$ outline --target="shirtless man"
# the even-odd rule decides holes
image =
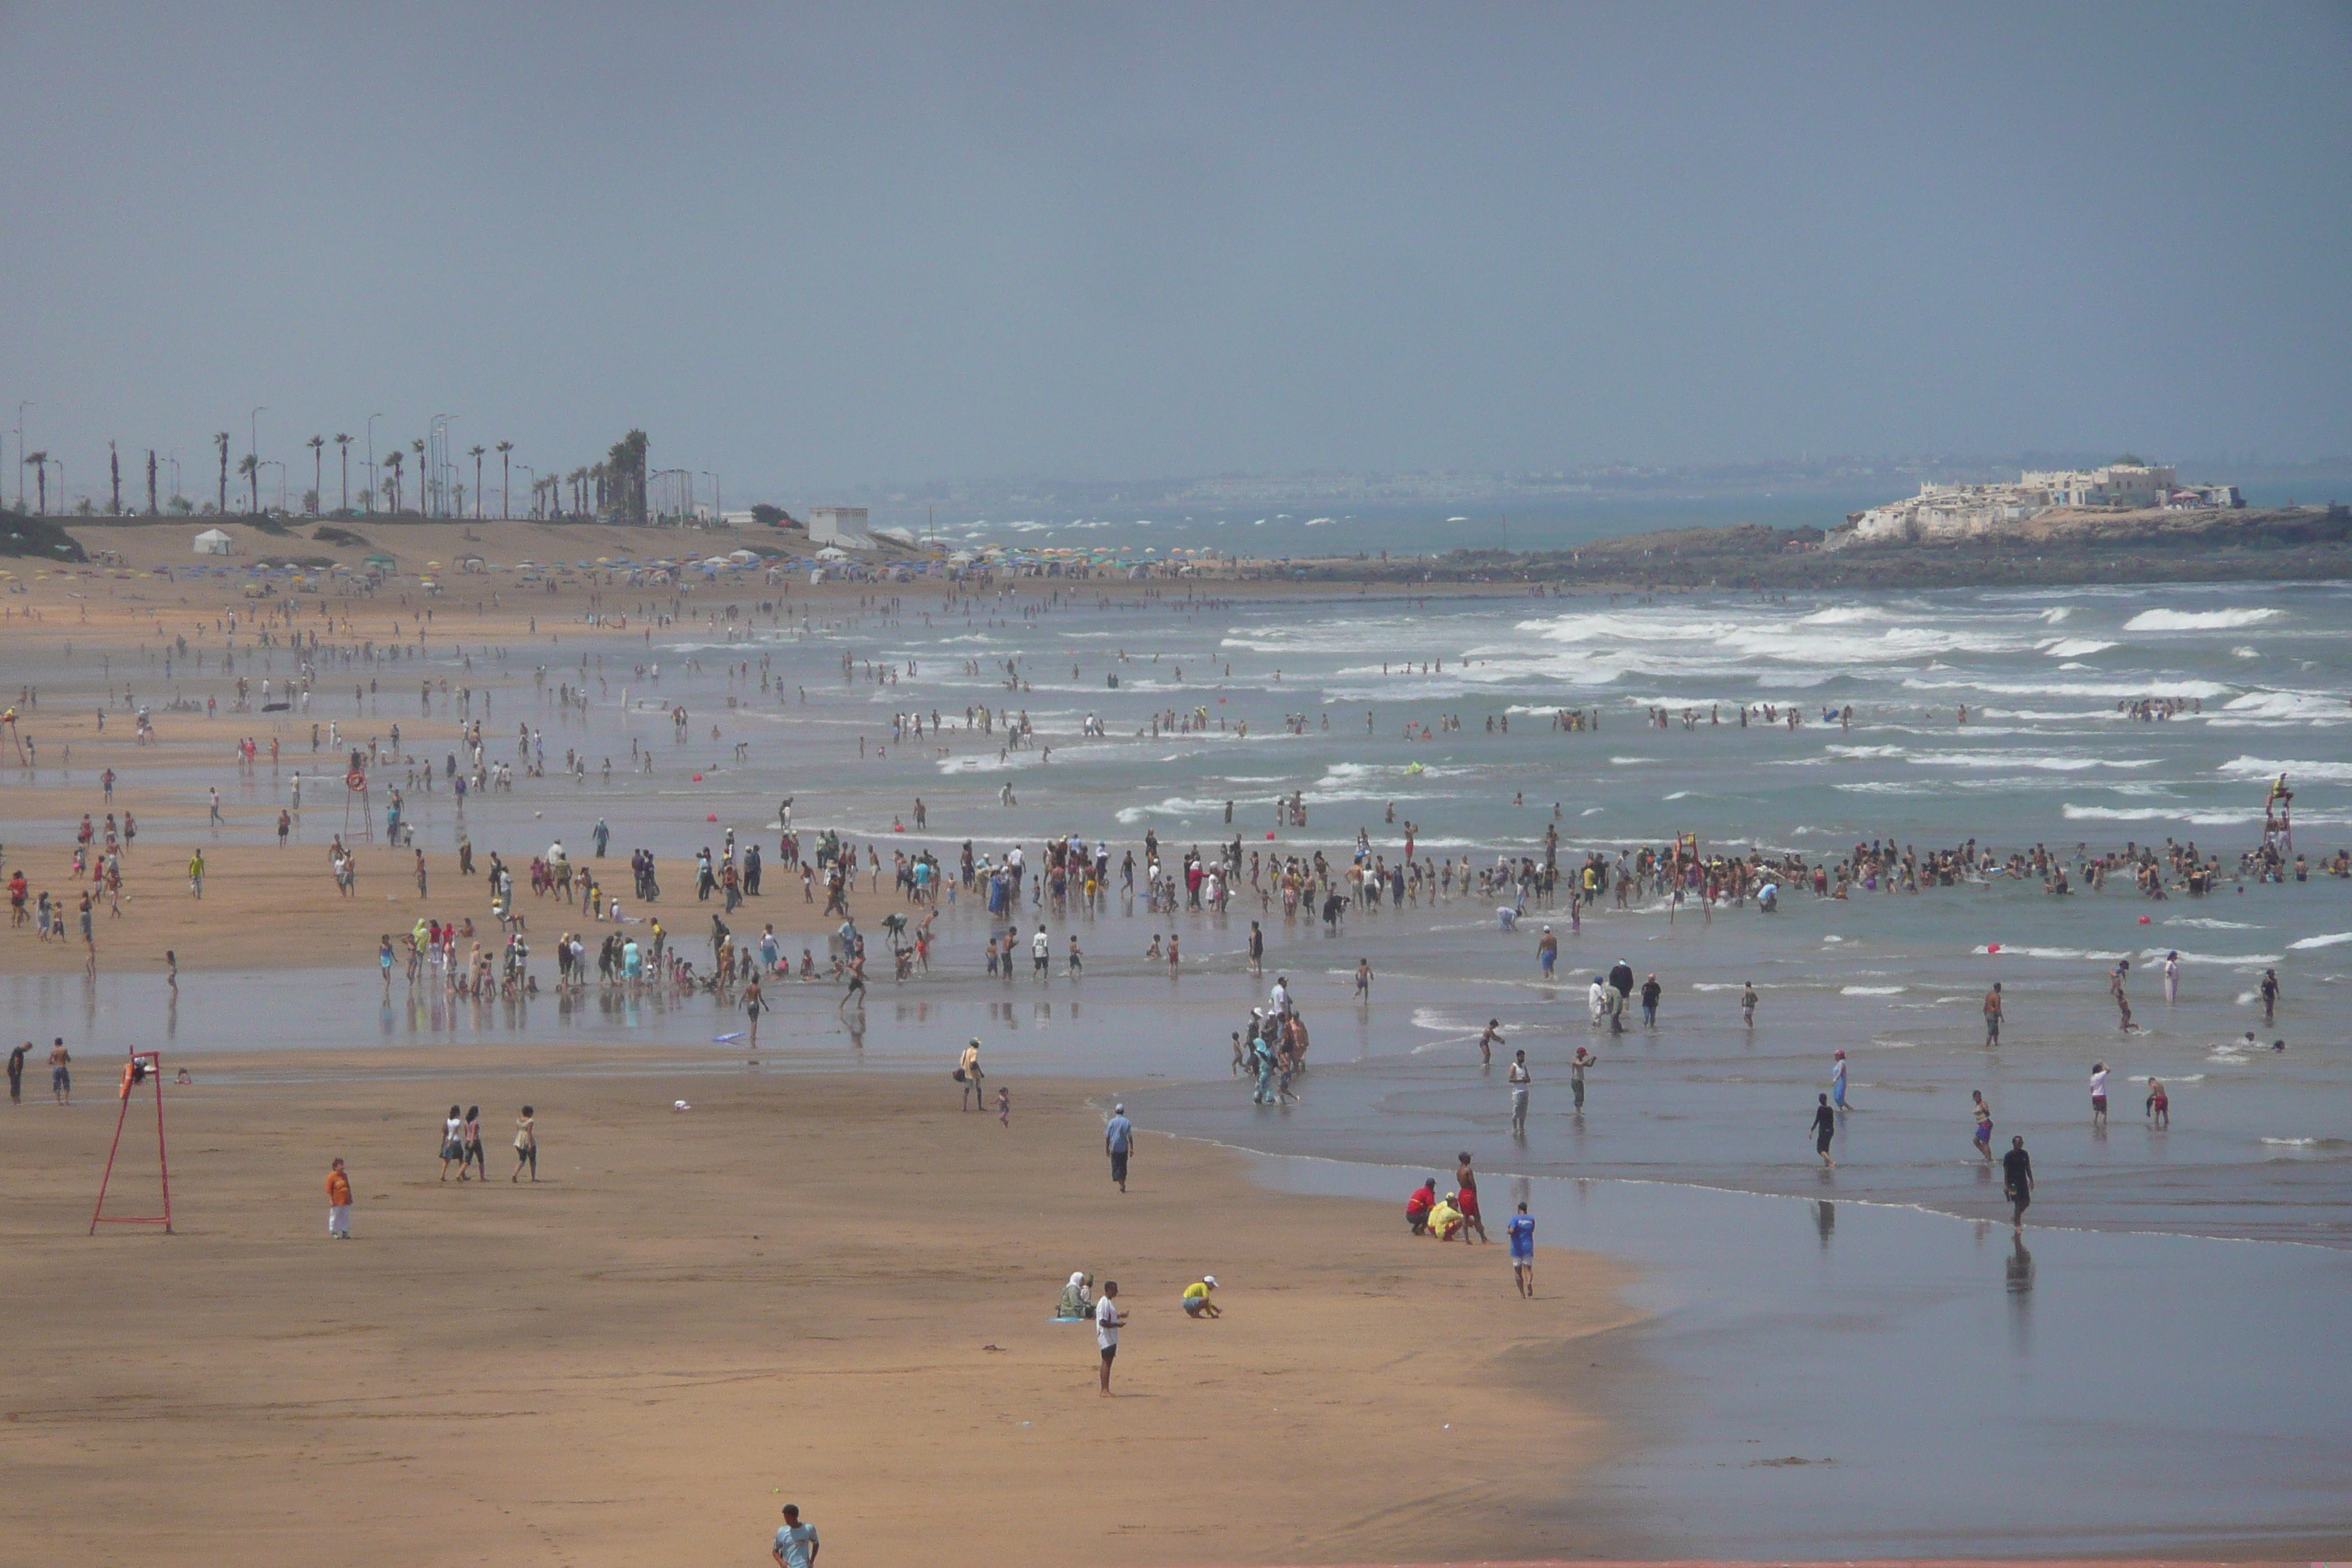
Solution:
[[[981,1041],[972,1037],[959,1059],[958,1075],[962,1081],[964,1095],[964,1110],[969,1110],[976,1106],[985,1110],[983,1080],[985,1076],[980,1063]]]

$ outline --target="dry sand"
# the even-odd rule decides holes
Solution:
[[[0,1562],[224,1564],[761,1563],[782,1502],[803,1505],[838,1563],[1233,1563],[1580,1553],[1555,1513],[1607,1439],[1592,1418],[1530,1390],[1610,1351],[1571,1342],[1629,1321],[1605,1261],[1546,1248],[1536,1302],[1514,1294],[1503,1248],[1415,1241],[1387,1205],[1260,1192],[1226,1152],[1146,1136],[1127,1195],[1107,1182],[1097,1114],[1078,1085],[1016,1082],[1013,1127],[960,1110],[950,1081],[887,1076],[680,1075],[622,1050],[498,1048],[201,1061],[195,1086],[166,1089],[178,1236],[128,1226],[83,1236],[114,1121],[113,1062],[80,1062],[81,1102],[56,1109],[36,1062],[24,1107],[0,1110],[0,1225],[10,1262],[0,1298],[15,1342],[0,1432]],[[1092,1330],[1047,1321],[1072,1268],[1118,1280],[1131,1312],[1110,1401],[1097,1396]],[[492,1183],[437,1182],[439,1112],[452,1100],[484,1105]],[[141,1100],[110,1212],[153,1212],[152,1111]],[[539,1108],[543,1181],[509,1185],[511,1116],[525,1100]],[[327,1239],[322,1184],[337,1153],[355,1176],[355,1240]],[[1222,1321],[1188,1321],[1175,1298],[1203,1269],[1221,1279]]]

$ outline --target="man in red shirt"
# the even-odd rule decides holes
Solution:
[[[1412,1234],[1418,1236],[1426,1232],[1430,1214],[1436,1201],[1435,1180],[1433,1176],[1412,1194],[1405,1207],[1405,1216]]]
[[[350,1239],[350,1212],[352,1200],[352,1193],[343,1160],[340,1157],[332,1160],[331,1173],[326,1181],[326,1190],[330,1202],[328,1229],[331,1239]]]

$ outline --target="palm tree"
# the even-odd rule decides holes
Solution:
[[[226,518],[226,500],[227,488],[229,433],[222,432],[215,434],[215,439],[219,457],[219,491],[217,506],[217,513]]]
[[[257,493],[257,479],[259,465],[257,456],[249,452],[238,461],[236,471],[248,484],[249,503],[252,513],[258,516],[260,510]]]
[[[148,515],[158,515],[160,511],[157,484],[158,479],[158,462],[155,449],[150,448],[147,454],[147,468]]]
[[[316,507],[316,498],[322,488],[322,451],[326,438],[321,435],[315,434],[305,443],[314,453],[314,485],[312,489],[313,507]]]
[[[502,521],[510,515],[510,454],[514,444],[509,440],[500,440],[495,448],[501,457],[502,462],[501,514]]]
[[[634,428],[610,448],[606,464],[612,493],[612,505],[625,518],[641,523],[646,520],[647,508],[647,466],[649,441],[643,429]]]
[[[116,443],[110,439],[109,445],[111,493],[110,514],[118,516],[121,515],[120,464]]]
[[[349,510],[348,477],[349,449],[353,438],[349,434],[338,433],[333,438],[339,448],[341,460],[342,473],[339,515],[347,515]]]
[[[482,461],[487,449],[484,446],[478,444],[469,449],[468,455],[475,459],[477,470],[477,480],[474,489],[477,521],[480,521],[481,504],[481,478]],[[459,510],[462,516],[462,504]]]
[[[45,449],[26,455],[22,460],[23,465],[36,467],[38,495],[36,515],[46,515],[46,469],[47,455]]]
[[[388,482],[388,503],[390,511],[396,516],[401,506],[401,476],[405,455],[401,449],[394,447],[383,460],[382,466],[391,470],[391,477]]]
[[[429,515],[431,489],[425,463],[426,442],[422,438],[412,439],[411,449],[416,459],[419,487],[419,516]]]

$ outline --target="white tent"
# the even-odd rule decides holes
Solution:
[[[225,531],[216,528],[207,530],[196,535],[193,542],[194,553],[226,556],[232,552],[233,538]]]
[[[842,562],[851,559],[847,552],[836,547],[827,546],[816,552],[816,559],[830,562]]]

